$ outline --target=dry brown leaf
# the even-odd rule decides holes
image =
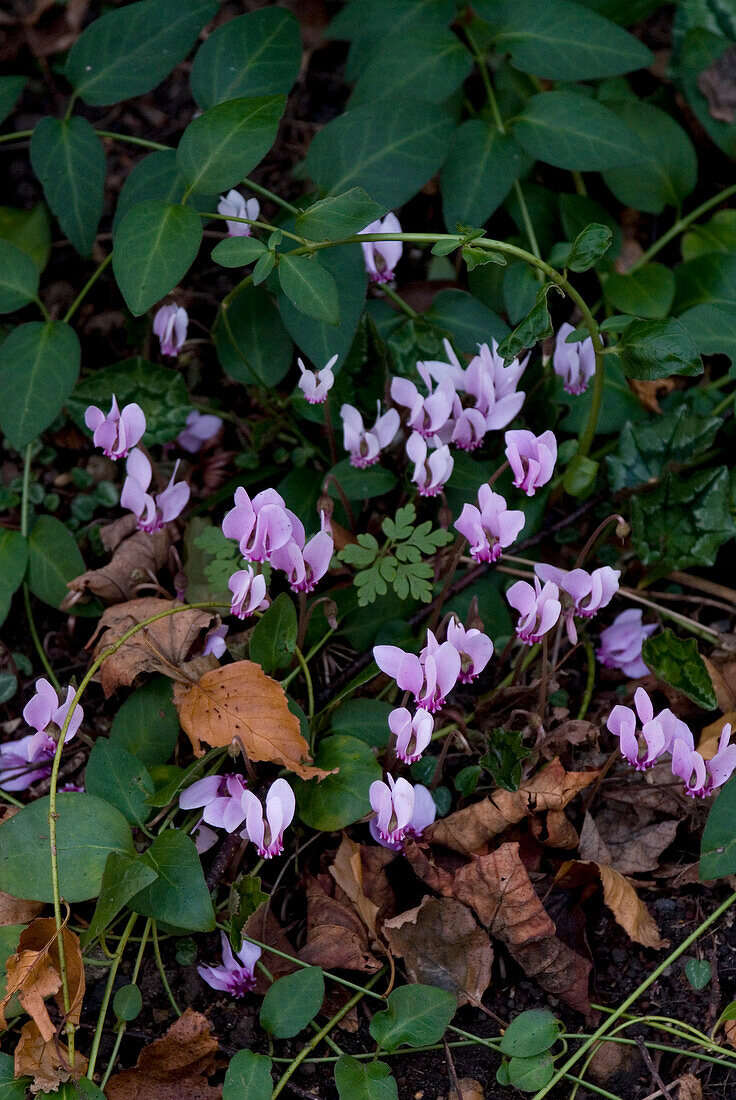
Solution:
[[[159,672],[171,678],[186,679],[180,670],[209,629],[217,624],[218,617],[208,612],[187,608],[157,620],[138,631],[113,654],[105,660],[94,678],[100,682],[107,698],[120,686],[130,686],[139,675],[145,672]],[[177,601],[147,597],[126,602],[109,608],[105,611],[89,644],[96,643],[93,653],[95,659],[109,646],[117,642],[126,631],[137,624],[170,609],[183,607]]]
[[[5,995],[0,1003],[0,1027],[6,1028],[4,1011],[12,996],[17,994],[23,1009],[34,1019],[43,1042],[51,1042],[57,1032],[45,1006],[45,998],[54,994],[61,1012],[64,1006],[56,924],[54,918],[37,918],[21,934],[16,952],[7,959],[7,982]],[[78,937],[65,926],[62,930],[70,1003],[69,1020],[75,1024],[79,1023],[85,987],[84,969]]]
[[[577,831],[563,810],[552,810],[548,812],[545,821],[534,817],[530,824],[532,833],[539,842],[547,847],[572,850],[578,847],[579,839]]]
[[[736,1020],[729,1020],[724,1022],[724,1031],[727,1042],[733,1047],[736,1048]]]
[[[729,710],[702,730],[696,750],[707,760],[712,758],[718,750],[719,741],[724,725],[730,724],[732,728],[736,727],[736,710]]]
[[[77,1079],[87,1071],[88,1059],[75,1051],[75,1062],[73,1072],[69,1064],[69,1052],[67,1046],[54,1037],[49,1041],[45,1041],[35,1022],[31,1020],[23,1024],[14,1053],[14,1072],[16,1077],[25,1076],[32,1076],[31,1093],[57,1092],[60,1084],[71,1079]]]
[[[463,1077],[455,1080],[452,1087],[445,1100],[484,1100],[485,1095],[482,1087],[479,1081],[470,1077]]]
[[[243,930],[243,936],[274,948],[278,951],[288,955],[294,954],[294,949],[271,911],[268,902],[263,902],[247,921]],[[282,957],[264,950],[263,960],[274,979],[293,973],[301,968],[296,964]],[[257,968],[255,993],[263,995],[271,985],[270,980]]]
[[[658,415],[662,415],[663,411],[658,400],[660,394],[666,397],[676,386],[673,378],[664,378],[654,380],[646,380],[628,379],[629,386],[645,408]]]
[[[208,1085],[207,1078],[213,1071],[218,1044],[211,1032],[211,1025],[205,1016],[188,1008],[183,1015],[158,1039],[143,1048],[135,1068],[123,1071],[111,1077],[105,1089],[106,1100],[221,1100],[222,1088]]]
[[[724,712],[732,711],[736,704],[736,694],[731,683],[725,674],[725,670],[707,657],[702,657],[716,695],[718,707]]]
[[[465,855],[475,855],[486,850],[489,841],[510,826],[533,814],[549,810],[562,811],[576,795],[596,779],[598,772],[566,772],[559,759],[555,759],[532,778],[524,782],[517,792],[496,790],[486,799],[449,815],[425,831],[424,838],[434,844],[439,844]]]
[[[676,1096],[678,1100],[703,1100],[703,1094],[701,1085],[698,1079],[692,1073],[686,1073],[679,1077],[669,1086],[670,1090],[677,1089]]]
[[[66,583],[70,592],[61,605],[63,610],[71,610],[83,595],[90,594],[109,606],[137,598],[141,585],[155,583],[159,571],[166,563],[176,533],[168,526],[151,534],[139,530],[123,539],[117,544],[110,562],[99,569],[88,571]],[[108,536],[114,541],[120,531],[114,531]],[[121,517],[126,522],[132,517]]]
[[[17,924],[25,924],[32,920],[42,912],[45,907],[44,903],[19,899],[0,890],[0,927]]]
[[[607,865],[624,875],[639,873],[656,869],[662,852],[673,842],[679,823],[673,820],[637,826],[630,813],[623,814],[610,810],[605,810],[595,819],[587,812],[581,832],[579,849],[581,859]]]
[[[298,718],[289,710],[284,691],[278,683],[266,675],[258,664],[248,661],[239,661],[206,673],[198,683],[187,687],[176,683],[174,691],[174,702],[178,710],[181,724],[191,741],[196,756],[203,755],[202,741],[212,747],[228,747],[234,742],[240,744],[251,762],[266,761],[281,764],[304,779],[322,778],[331,773],[310,765],[309,746],[301,734]]]
[[[590,1011],[588,984],[591,964],[556,937],[555,924],[545,910],[536,894],[520,856],[518,843],[510,842],[502,845],[492,853],[478,857],[459,871],[455,876],[454,891],[456,897],[470,906],[493,937],[502,941],[518,964],[546,990],[565,1001],[569,1006],[587,1015]]]
[[[454,899],[425,897],[420,906],[384,922],[383,933],[393,954],[403,957],[410,980],[448,990],[457,996],[459,1006],[469,1003],[478,1005],[490,982],[493,959],[493,950],[487,934],[480,928],[467,906]]]
[[[367,898],[375,904],[379,911],[379,920],[395,915],[395,895],[387,877],[386,869],[397,857],[396,853],[384,847],[375,845],[362,845],[361,850],[362,884],[363,891]]]
[[[661,939],[657,925],[645,905],[639,897],[633,884],[619,872],[606,865],[591,861],[568,861],[562,865],[555,878],[555,882],[566,887],[579,886],[598,878],[602,886],[605,905],[611,910],[616,921],[627,933],[632,940],[649,948],[660,949],[668,946],[668,941]]]
[[[329,870],[337,885],[343,890],[355,907],[359,915],[373,938],[377,936],[376,922],[379,910],[378,906],[366,897],[363,886],[363,869],[361,855],[361,846],[344,836],[339,847],[332,865]]]
[[[367,928],[354,910],[343,902],[328,894],[319,879],[309,877],[307,881],[307,942],[298,954],[302,961],[328,969],[346,969],[375,974],[381,965],[372,953]]]
[[[540,726],[534,747],[547,761],[571,745],[577,745],[594,741],[598,733],[598,727],[586,720],[570,719],[562,722],[549,732]]]

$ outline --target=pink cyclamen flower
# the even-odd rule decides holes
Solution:
[[[364,428],[362,417],[357,409],[347,404],[342,405],[340,413],[343,424],[343,437],[345,449],[349,452],[351,464],[358,468],[366,468],[376,463],[380,456],[381,450],[392,442],[400,426],[400,418],[396,409],[390,409],[381,417],[380,412],[380,403],[378,403],[378,415],[373,428],[369,431]]]
[[[161,347],[161,353],[166,356],[176,357],[186,340],[188,325],[188,312],[182,307],[178,307],[173,303],[159,308],[155,315],[153,325],[153,332],[159,339]]]
[[[411,691],[418,705],[433,713],[444,705],[446,697],[455,687],[461,671],[461,658],[456,648],[449,642],[438,643],[434,633],[427,631],[427,644],[418,656],[404,651],[397,646],[381,645],[373,647],[373,656],[380,670],[394,678],[401,689]]]
[[[296,359],[301,373],[298,385],[307,401],[311,404],[322,404],[327,400],[328,394],[334,384],[334,374],[332,369],[339,356],[333,355],[322,369],[315,372],[306,368],[301,358]]]
[[[388,718],[388,724],[396,739],[395,748],[396,756],[404,762],[410,764],[421,758],[423,752],[431,742],[434,725],[433,715],[423,708],[419,708],[413,717],[408,709],[404,707],[393,709]]]
[[[436,807],[431,793],[426,787],[419,785],[412,786],[408,781],[402,778],[395,780],[388,774],[387,782],[375,781],[369,789],[369,798],[375,814],[368,824],[372,837],[381,845],[395,851],[400,850],[405,837],[419,838],[424,830],[435,821]]]
[[[494,650],[493,643],[487,635],[476,628],[467,629],[453,618],[448,622],[447,631],[447,639],[457,650],[461,659],[461,670],[458,677],[460,683],[471,683],[482,673],[492,656]]]
[[[127,457],[130,450],[138,444],[146,431],[146,417],[138,403],[129,403],[120,411],[114,394],[110,412],[106,415],[97,406],[89,406],[85,412],[85,423],[93,433],[93,442],[96,447],[101,447],[105,456],[114,460]]]
[[[492,339],[490,344],[479,345],[479,354],[473,358],[465,371],[464,386],[465,392],[475,399],[475,407],[486,416],[486,430],[499,430],[507,426],[520,411],[525,398],[525,392],[517,392],[517,387],[528,361],[528,355],[520,359],[516,358],[507,365],[498,353],[498,343]]]
[[[736,744],[730,744],[731,725],[726,723],[720,735],[718,752],[708,761],[685,739],[675,738],[670,749],[672,757],[672,773],[683,780],[686,794],[691,797],[706,797],[729,779],[736,769]]]
[[[285,571],[291,588],[295,592],[311,592],[327,572],[334,552],[334,541],[331,533],[327,526],[328,522],[325,513],[321,513],[323,528],[304,545],[300,546],[299,542],[292,538],[285,546],[273,552],[270,560],[273,568]]]
[[[620,571],[607,566],[600,567],[589,573],[583,569],[563,570],[553,566],[541,563],[535,566],[535,572],[542,581],[553,581],[560,589],[568,636],[573,645],[577,642],[577,632],[574,622],[573,616],[592,618],[602,607],[606,607],[619,587]]]
[[[225,638],[229,629],[227,625],[221,625],[208,633],[205,639],[205,643],[202,652],[202,656],[212,655],[219,660],[226,651],[226,647]]]
[[[262,574],[256,575],[250,565],[246,569],[237,571],[228,579],[228,586],[232,594],[230,613],[243,620],[258,610],[263,610],[269,606],[269,600],[266,596],[266,580]]]
[[[501,495],[493,492],[488,484],[483,484],[478,491],[478,507],[466,503],[459,518],[454,525],[457,531],[467,539],[470,545],[470,555],[478,562],[495,562],[501,557],[502,549],[512,545],[525,525],[525,516],[521,510],[509,510],[505,498]]]
[[[303,525],[293,513],[286,508],[284,500],[275,489],[267,489],[257,494],[252,500],[244,488],[239,486],[235,493],[234,500],[235,506],[224,517],[222,529],[225,536],[238,542],[241,554],[248,561],[262,562],[269,560],[273,552],[285,546],[293,536],[303,546],[304,538]]]
[[[36,730],[39,737],[39,744],[43,743],[42,736],[50,732],[52,736],[56,731],[60,731],[69,714],[76,691],[69,685],[65,701],[61,705],[56,691],[46,679],[40,677],[35,684],[36,692],[25,706],[23,712],[24,721]],[[65,743],[75,736],[83,720],[83,708],[78,704],[72,711],[65,737]]]
[[[652,766],[662,753],[671,751],[675,741],[681,741],[690,750],[694,750],[694,739],[689,727],[666,708],[655,716],[649,694],[642,688],[638,688],[634,696],[636,713],[629,707],[618,705],[613,708],[607,721],[608,730],[619,738],[620,750],[625,759],[638,770],[645,770]],[[637,730],[637,718],[641,725],[641,730]]]
[[[245,199],[237,190],[231,189],[226,195],[220,198],[217,208],[217,213],[234,218],[246,218],[257,222],[260,212],[260,204],[256,198]],[[226,220],[226,223],[230,237],[251,236],[251,226],[244,222]]]
[[[187,417],[185,428],[177,436],[177,444],[188,452],[194,454],[199,452],[205,444],[214,438],[221,429],[223,422],[221,418],[213,414],[206,414],[196,410],[192,410]]]
[[[51,774],[53,761],[57,745],[56,741],[44,733],[35,733],[0,745],[0,789],[11,791],[18,791],[26,789],[36,781],[47,778]]]
[[[449,441],[463,451],[471,451],[482,445],[487,430],[487,418],[479,409],[471,407],[463,407],[460,397],[456,395],[453,407],[453,416],[451,421],[452,433]]]
[[[508,590],[506,594],[507,601],[520,615],[516,630],[518,636],[523,643],[531,645],[539,641],[559,620],[561,609],[558,586],[552,582],[546,582],[543,588],[535,575],[534,586],[522,580],[516,582]]]
[[[568,394],[578,395],[586,392],[590,380],[595,372],[595,353],[591,337],[587,337],[582,341],[566,342],[568,336],[575,331],[573,326],[563,322],[556,336],[553,358],[554,372],[564,380],[564,389]]]
[[[520,429],[506,432],[505,438],[506,446],[505,452],[514,475],[514,485],[523,491],[530,497],[551,479],[557,457],[557,443],[553,432],[549,430],[536,437],[532,431]]]
[[[196,781],[183,791],[179,799],[180,808],[186,810],[203,807],[202,822],[232,833],[242,825],[246,818],[246,811],[243,804],[243,795],[246,790],[246,782],[238,773],[225,776],[219,775],[208,776]]]
[[[432,379],[426,366],[420,362],[417,368],[428,391],[428,396],[423,396],[411,380],[400,377],[393,377],[391,384],[391,396],[394,402],[408,410],[407,426],[413,431],[427,438],[432,437],[444,427],[451,415],[456,397],[454,386],[449,378],[443,379],[433,391]]]
[[[415,465],[412,480],[416,485],[421,496],[432,497],[440,494],[453,471],[454,460],[447,445],[438,446],[430,452],[427,441],[417,432],[412,432],[406,444],[406,454]]]
[[[597,652],[598,661],[605,667],[618,669],[626,676],[633,679],[647,675],[648,669],[642,658],[643,641],[657,629],[657,624],[643,624],[643,612],[639,609],[629,609],[619,614],[610,627],[602,631],[600,637],[600,647]]]
[[[403,249],[402,241],[376,241],[366,243],[362,245],[366,267],[371,281],[375,283],[387,283],[394,279],[396,265],[401,257]],[[388,213],[382,220],[376,220],[365,227],[360,233],[365,234],[398,233],[402,232],[401,226],[396,216],[392,213]]]
[[[228,993],[235,998],[240,998],[255,988],[255,966],[261,955],[261,948],[244,938],[240,950],[234,956],[227,935],[221,932],[222,966],[210,966],[202,965],[198,967],[198,973],[211,988]]]
[[[218,836],[216,832],[205,825],[201,821],[193,829],[191,835],[194,840],[197,852],[200,856],[210,850],[217,842]]]
[[[126,465],[126,477],[121,494],[120,501],[122,507],[129,509],[138,519],[138,529],[151,533],[159,530],[179,516],[188,503],[190,495],[190,486],[185,482],[174,483],[180,462],[176,462],[172,476],[165,490],[154,496],[148,492],[152,478],[152,470],[151,463],[143,452],[135,448],[129,455]]]
[[[279,778],[274,781],[267,794],[265,802],[265,822],[263,808],[257,797],[250,790],[243,793],[243,805],[246,811],[245,830],[240,834],[255,844],[260,858],[269,859],[283,852],[283,833],[293,819],[295,811],[295,799],[292,789],[284,779]]]

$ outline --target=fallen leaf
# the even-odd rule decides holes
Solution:
[[[707,100],[709,115],[715,120],[730,124],[736,120],[736,46],[729,46],[726,50],[713,60],[709,66],[699,73],[697,80],[697,88]]]
[[[733,730],[736,726],[736,710],[729,710],[711,724],[703,728],[696,750],[707,760],[712,758],[718,750],[719,741],[724,725],[730,724]]]
[[[204,1015],[187,1008],[183,1015],[158,1039],[143,1048],[134,1068],[117,1073],[111,1077],[105,1089],[106,1100],[221,1100],[222,1088],[208,1085],[207,1077],[213,1073],[218,1044],[211,1032],[211,1025]]]
[[[295,954],[294,949],[271,911],[268,902],[263,902],[244,925],[243,935],[271,947],[287,955]],[[299,969],[298,964],[264,949],[263,960],[274,979],[294,972]],[[255,992],[264,995],[272,982],[257,968]]]
[[[552,731],[547,731],[541,726],[534,747],[548,760],[571,745],[577,745],[596,740],[598,729],[593,723],[584,720],[570,719],[559,724]]]
[[[656,380],[646,380],[628,379],[629,386],[644,407],[655,414],[662,415],[663,411],[659,403],[659,395],[666,396],[675,388],[675,382],[670,377]]]
[[[268,761],[281,764],[304,779],[316,777],[320,779],[331,773],[310,765],[309,746],[301,734],[299,720],[289,709],[285,693],[277,682],[266,675],[258,664],[248,661],[239,661],[206,673],[197,684],[187,686],[176,684],[174,690],[174,702],[178,710],[181,724],[190,739],[196,756],[203,755],[202,741],[212,747],[229,747],[234,742],[239,744],[251,762]]]
[[[504,943],[512,956],[529,976],[534,978],[545,990],[560,998],[571,1007],[587,1015],[590,1011],[588,985],[591,963],[573,951],[557,937],[554,922],[544,909],[535,891],[519,854],[519,844],[508,841],[492,853],[477,857],[455,874],[454,895],[472,908],[493,937]]]
[[[605,905],[611,910],[616,921],[627,933],[632,940],[649,948],[660,949],[668,946],[668,941],[661,939],[657,925],[645,905],[639,897],[633,884],[619,872],[606,865],[591,861],[568,861],[561,866],[554,881],[566,887],[583,885],[598,878],[602,886]]]
[[[344,836],[336,854],[335,859],[329,870],[336,883],[350,899],[373,938],[377,937],[376,922],[379,910],[378,906],[366,897],[363,887],[363,869],[361,855],[361,846]]]
[[[70,612],[83,595],[95,596],[109,606],[137,598],[141,586],[155,584],[159,570],[165,565],[176,533],[168,526],[156,532],[150,533],[138,531],[121,540],[115,548],[110,563],[98,569],[88,571],[66,583],[70,592],[61,605],[62,609]],[[126,522],[132,517],[122,517]],[[109,536],[114,539],[118,532]]]
[[[19,899],[0,890],[0,927],[17,924],[25,924],[32,920],[42,912],[45,907],[44,903]]]
[[[4,1030],[6,1025],[4,1012],[13,995],[17,994],[23,1008],[35,1022],[42,1040],[47,1043],[51,1042],[57,1030],[48,1013],[44,998],[54,995],[60,1010],[64,1011],[61,972],[56,924],[54,918],[37,918],[21,933],[16,951],[8,959],[6,965],[7,981],[5,994],[0,1004],[0,1027]],[[61,933],[64,947],[70,1003],[68,1018],[74,1025],[79,1023],[85,987],[84,969],[78,937],[64,926]]]
[[[736,695],[731,684],[724,673],[725,670],[717,665],[708,657],[702,657],[716,695],[718,707],[724,712],[732,711],[736,704]]]
[[[701,1085],[698,1079],[692,1073],[685,1073],[670,1084],[670,1090],[677,1088],[677,1100],[703,1100],[703,1094]]]
[[[101,683],[105,696],[109,697],[119,686],[130,686],[140,674],[147,672],[160,672],[169,677],[185,679],[180,670],[209,629],[217,625],[218,617],[208,612],[187,608],[157,620],[138,631],[114,653],[105,659],[94,679]],[[175,601],[146,597],[125,602],[109,608],[104,612],[89,645],[97,641],[92,655],[94,659],[119,640],[124,633],[139,623],[165,611],[183,606]]]
[[[362,845],[361,850],[362,884],[363,891],[367,898],[375,904],[379,911],[378,923],[382,919],[393,916],[395,912],[395,896],[386,872],[387,867],[397,858],[397,854],[391,850],[378,845]]]
[[[78,1078],[86,1072],[88,1060],[76,1051],[73,1071],[69,1063],[69,1049],[55,1036],[49,1041],[45,1041],[36,1023],[32,1020],[26,1022],[22,1027],[14,1053],[14,1072],[16,1077],[29,1076],[33,1078],[31,1089],[32,1094],[52,1092],[56,1093],[61,1083]]]
[[[459,1006],[469,1003],[477,1006],[490,983],[493,958],[493,951],[488,935],[480,928],[467,906],[454,899],[425,897],[420,906],[384,922],[383,932],[392,954],[403,957],[410,981],[435,986],[449,991],[456,995]]]
[[[479,1081],[471,1077],[457,1078],[453,1083],[453,1086],[447,1096],[444,1100],[484,1100],[485,1095],[482,1087]]]
[[[329,969],[345,969],[374,974],[381,965],[372,953],[367,929],[358,915],[350,906],[328,894],[321,882],[310,876],[307,880],[307,942],[298,954],[303,962]]]
[[[538,841],[546,847],[565,849],[574,849],[578,847],[579,839],[577,831],[563,810],[552,810],[547,813],[546,819],[533,818],[530,824],[532,833]]]
[[[579,852],[582,860],[604,864],[625,875],[657,869],[660,855],[673,842],[679,823],[673,820],[639,826],[632,820],[631,813],[625,814],[605,809],[596,819],[586,813],[580,836]]]
[[[725,1036],[727,1041],[732,1047],[736,1048],[736,1020],[728,1020],[723,1024]]]
[[[475,855],[487,849],[488,841],[528,816],[548,810],[562,811],[576,795],[596,779],[598,771],[566,772],[559,759],[555,759],[514,792],[498,789],[486,799],[449,815],[425,831],[424,837],[433,844],[439,844],[465,855]]]

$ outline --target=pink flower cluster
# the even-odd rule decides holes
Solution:
[[[403,841],[408,837],[420,837],[424,829],[435,821],[436,807],[431,792],[422,785],[413,785],[401,777],[395,780],[389,774],[386,782],[379,780],[373,782],[369,789],[369,797],[374,814],[369,824],[369,829],[374,839],[383,846],[396,851],[401,850]]]
[[[574,621],[575,617],[590,618],[609,603],[619,586],[620,571],[604,566],[589,572],[582,569],[566,571],[550,565],[538,564],[535,568],[534,585],[522,580],[511,585],[506,594],[507,601],[519,614],[516,632],[521,641],[529,645],[538,642],[563,616],[570,640],[574,645],[577,640],[577,631]]]
[[[284,832],[293,819],[295,811],[295,801],[292,789],[284,779],[275,779],[265,798],[265,809],[254,793],[248,790],[244,779],[238,773],[226,776],[218,775],[206,777],[191,784],[180,796],[179,805],[184,810],[203,809],[200,825],[204,823],[233,833],[246,823],[240,835],[256,846],[259,856],[267,860],[282,853]]]
[[[171,478],[167,486],[161,493],[153,494],[149,492],[153,475],[151,463],[143,451],[136,448],[130,452],[126,465],[126,476],[120,498],[121,505],[129,510],[137,517],[139,530],[151,533],[159,530],[179,516],[188,503],[190,495],[190,486],[185,482],[174,483],[180,462],[176,462]]]
[[[670,753],[672,774],[684,781],[686,795],[693,797],[707,797],[736,771],[736,744],[730,744],[731,725],[727,724],[722,728],[717,753],[707,761],[695,748],[693,733],[684,721],[678,719],[667,707],[655,716],[651,700],[644,688],[638,688],[634,697],[636,712],[627,706],[618,705],[613,708],[607,721],[608,730],[618,737],[622,756],[638,770],[647,770],[665,753]]]
[[[36,681],[36,691],[23,710],[23,719],[36,732],[0,745],[0,788],[10,791],[24,790],[33,783],[50,775],[60,732],[69,713],[75,693],[72,687],[68,687],[65,701],[61,705],[56,691],[46,679],[41,678]],[[75,736],[83,720],[83,710],[78,704],[71,715],[65,737],[65,743]]]
[[[643,612],[639,609],[628,609],[618,615],[611,626],[602,631],[600,637],[600,647],[596,654],[603,667],[619,669],[626,676],[633,679],[647,675],[648,669],[642,658],[643,641],[657,629],[656,624],[643,624]]]

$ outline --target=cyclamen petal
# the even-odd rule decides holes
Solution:
[[[376,241],[366,243],[362,245],[365,263],[371,281],[378,284],[389,282],[394,279],[396,265],[401,257],[403,249],[402,241]],[[383,219],[372,222],[359,232],[362,234],[401,233],[402,229],[397,217],[392,213],[388,213]]]
[[[557,445],[554,433],[548,430],[537,437],[531,432],[526,430],[511,430],[505,434],[506,448],[505,453],[514,475],[514,486],[523,490],[530,497],[551,479],[557,457]]]
[[[476,628],[467,629],[461,624],[452,618],[447,627],[447,639],[457,650],[461,659],[461,670],[458,677],[460,683],[470,683],[478,677],[487,665],[494,651],[493,643],[489,637]]]
[[[273,489],[264,490],[251,499],[244,488],[240,487],[235,491],[234,506],[224,517],[222,531],[225,536],[238,542],[241,554],[248,561],[262,562],[270,560],[272,554],[286,545],[293,536],[295,525],[292,516],[286,508],[282,497]]]
[[[510,605],[520,613],[516,631],[521,641],[529,645],[536,643],[558,622],[561,611],[558,586],[551,582],[546,582],[543,588],[538,579],[535,575],[534,587],[525,581],[518,581],[507,590],[506,597]]]
[[[595,372],[595,352],[590,336],[581,341],[566,343],[567,337],[575,331],[573,326],[568,323],[563,323],[557,333],[553,358],[553,366],[555,373],[563,379],[565,392],[575,395],[583,394]]]
[[[624,675],[632,679],[647,675],[648,669],[642,658],[642,647],[644,640],[657,629],[657,623],[643,625],[643,612],[639,609],[629,609],[619,614],[611,626],[602,631],[600,637],[600,647],[597,652],[598,661],[606,667],[619,669]]]
[[[232,189],[218,201],[217,213],[234,218],[246,218],[252,221],[257,221],[260,213],[260,204],[256,198],[245,199],[238,190]],[[252,236],[252,227],[245,222],[226,220],[229,236]]]
[[[215,437],[222,427],[223,419],[213,414],[205,414],[193,409],[188,415],[185,428],[177,437],[177,444],[191,454],[196,454],[211,440]]]
[[[222,966],[198,966],[198,973],[211,988],[228,993],[235,998],[240,998],[255,988],[255,966],[261,954],[261,948],[245,939],[238,953],[234,955],[226,935],[222,931],[221,936]]]
[[[146,429],[146,418],[140,406],[135,403],[128,404],[120,411],[114,394],[111,409],[106,416],[97,406],[89,406],[85,413],[85,423],[93,432],[94,445],[102,448],[105,455],[114,460],[127,457],[130,451],[142,438]]]
[[[422,754],[431,742],[432,735],[434,728],[434,720],[431,714],[423,708],[419,708],[413,717],[407,708],[401,707],[392,711],[388,719],[389,726],[396,739],[395,748],[397,757],[406,763],[410,764],[421,758]]]
[[[325,367],[316,372],[306,369],[301,358],[296,359],[301,373],[298,385],[307,401],[312,404],[321,404],[325,402],[334,382],[334,375],[332,369],[339,356],[335,355],[330,358]]]
[[[456,530],[467,539],[470,545],[470,554],[477,562],[496,561],[501,557],[503,549],[513,544],[525,524],[524,512],[508,509],[505,498],[501,495],[493,492],[486,483],[479,488],[478,499],[479,508],[466,503],[455,525]]]
[[[277,779],[271,786],[265,799],[265,822],[263,809],[260,802],[252,792],[244,791],[242,804],[246,812],[244,831],[241,835],[251,841],[256,847],[261,858],[268,859],[283,852],[283,833],[293,819],[295,808],[295,800],[293,792],[288,783],[283,779]]]
[[[129,455],[126,465],[126,477],[121,494],[121,505],[137,516],[139,529],[151,533],[159,530],[179,516],[188,502],[190,495],[190,487],[186,482],[174,483],[180,462],[175,463],[174,471],[168,485],[160,494],[152,495],[147,492],[152,479],[152,469],[149,461],[142,451],[135,449]]]
[[[228,586],[232,594],[231,607],[231,614],[243,619],[251,615],[257,610],[263,610],[270,604],[266,596],[266,582],[263,574],[255,575],[252,567],[248,566],[245,570],[236,571],[229,579]]]
[[[153,332],[159,338],[162,354],[173,357],[177,356],[186,340],[188,324],[188,315],[186,310],[173,304],[169,304],[161,307],[155,315],[153,325]]]
[[[415,464],[412,480],[417,486],[420,495],[429,497],[438,495],[443,489],[452,472],[454,465],[454,461],[447,446],[441,446],[430,452],[425,437],[414,431],[407,441],[406,448],[407,455]]]

